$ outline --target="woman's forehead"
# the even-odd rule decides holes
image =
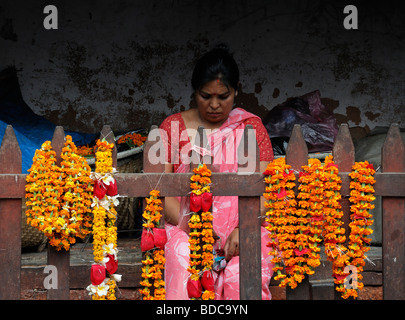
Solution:
[[[208,94],[215,95],[221,95],[230,92],[232,88],[231,88],[227,86],[219,79],[215,80],[213,80],[203,85],[200,90],[201,91]]]

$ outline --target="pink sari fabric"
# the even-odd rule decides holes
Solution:
[[[189,300],[186,287],[189,274],[188,270],[189,256],[187,225],[189,215],[189,197],[180,197],[180,220],[178,226],[166,223],[166,231],[168,240],[165,247],[166,267],[165,271],[166,295],[167,300]],[[237,149],[245,126],[244,121],[256,116],[241,109],[237,108],[232,110],[227,120],[218,131],[211,133],[208,137],[211,153],[213,157],[212,172],[237,172]],[[223,248],[228,237],[238,224],[238,196],[214,196],[212,210],[214,218],[212,226],[219,237]],[[239,256],[234,256],[220,272],[214,272],[216,300],[239,300]],[[268,254],[270,250],[266,245],[268,241],[268,232],[262,225],[261,230],[262,264],[262,299],[271,299],[269,284],[273,273],[272,268],[271,258]],[[189,166],[185,160],[191,145],[187,148],[183,148],[180,153],[180,163],[174,172],[189,172]],[[234,157],[231,162],[229,157]],[[227,143],[222,143],[226,139]],[[229,143],[233,139],[233,143]]]

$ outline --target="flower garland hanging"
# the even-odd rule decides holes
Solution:
[[[146,206],[142,216],[144,217],[143,230],[141,240],[141,249],[144,253],[142,272],[142,276],[143,280],[140,283],[144,288],[139,290],[143,297],[143,300],[165,300],[165,281],[162,279],[163,271],[165,267],[164,246],[167,240],[166,236],[166,232],[164,228],[160,228],[161,213],[162,209],[158,190],[151,190],[149,198],[146,198]],[[153,283],[149,280],[154,280]]]
[[[298,200],[296,213],[297,217],[297,223],[296,246],[295,252],[297,261],[302,273],[310,275],[314,274],[314,269],[320,264],[319,259],[319,255],[318,253],[320,249],[314,245],[311,232],[312,222],[311,209],[313,197],[312,192],[313,187],[312,182],[316,179],[314,167],[313,167],[311,162],[306,166],[302,166],[302,171],[300,171],[298,181],[299,185],[297,198]]]
[[[332,270],[336,291],[341,292],[345,291],[344,282],[348,274],[345,272],[345,268],[348,263],[349,258],[346,253],[347,249],[345,246],[346,237],[342,219],[343,215],[340,202],[341,197],[340,192],[342,179],[338,176],[338,167],[333,160],[333,156],[327,156],[323,167],[324,173],[324,201],[323,205],[324,211],[324,217],[323,234],[325,251],[328,261],[332,261]]]
[[[91,170],[84,158],[76,154],[77,149],[72,140],[71,136],[67,135],[61,156],[61,167],[56,165],[56,153],[52,149],[51,142],[47,141],[42,144],[41,149],[35,151],[32,165],[26,178],[26,195],[28,208],[26,212],[27,223],[44,233],[49,240],[50,244],[58,250],[64,249],[69,250],[70,246],[76,242],[75,237],[84,238],[91,231],[91,212],[90,208],[93,188],[90,176]]]
[[[93,214],[93,247],[94,263],[91,267],[91,283],[87,288],[93,300],[116,300],[115,294],[116,282],[121,281],[121,275],[115,274],[118,267],[117,252],[118,254],[117,241],[116,213],[115,206],[119,205],[117,190],[117,186],[112,165],[112,150],[114,146],[103,139],[96,142],[97,149],[96,156],[95,170],[92,174],[94,181]]]
[[[296,202],[293,188],[295,187],[295,176],[291,167],[285,163],[285,158],[277,158],[269,164],[264,172],[266,187],[263,195],[266,200],[265,205],[267,209],[266,215],[267,229],[269,233],[270,240],[268,246],[272,248],[269,254],[273,256],[272,261],[275,265],[272,270],[276,273],[275,280],[282,280],[278,286],[284,287],[288,284],[291,288],[295,288],[299,282],[303,280],[302,270],[296,266],[296,259],[294,250],[297,249],[296,244],[297,219],[296,212]],[[282,273],[283,267],[284,263],[286,274]]]
[[[375,183],[374,175],[375,171],[373,165],[366,161],[362,162],[357,162],[352,166],[352,171],[349,175],[352,179],[350,186],[351,191],[349,199],[351,203],[351,222],[349,223],[350,233],[347,254],[349,258],[349,265],[355,266],[357,275],[357,284],[352,288],[348,288],[343,292],[342,297],[346,299],[351,296],[355,299],[358,295],[358,290],[362,289],[365,285],[361,282],[362,278],[361,273],[365,264],[365,253],[370,250],[369,245],[372,239],[367,236],[373,233],[371,226],[373,224],[372,215],[369,211],[375,207],[371,202],[375,200],[373,184]]]
[[[189,222],[190,231],[189,236],[190,251],[188,271],[191,273],[187,283],[188,296],[192,299],[215,300],[214,281],[212,271],[213,262],[214,258],[213,253],[213,245],[215,241],[213,237],[213,216],[211,211],[212,201],[212,194],[210,191],[211,177],[211,172],[205,164],[199,164],[197,168],[193,169],[193,173],[190,186],[192,190],[190,197],[190,206],[191,216]]]

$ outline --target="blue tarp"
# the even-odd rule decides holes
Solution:
[[[43,142],[52,139],[56,126],[51,122],[45,118],[36,114],[24,103],[14,103],[2,100],[4,101],[0,101],[0,143],[1,143],[7,126],[8,124],[12,125],[22,153],[22,173],[27,173],[27,170],[31,167],[35,151],[35,150],[40,148]],[[65,135],[71,135],[73,142],[77,145],[84,145],[90,143],[100,135],[94,134],[82,133],[69,131],[65,131]]]

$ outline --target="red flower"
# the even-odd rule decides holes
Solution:
[[[163,228],[154,228],[153,231],[154,242],[154,246],[160,249],[164,249],[164,247],[167,241],[166,230]]]
[[[117,189],[117,184],[115,178],[113,182],[112,180],[106,187],[106,194],[109,196],[114,196],[118,194]]]
[[[104,266],[97,264],[92,264],[90,273],[91,283],[96,286],[97,285],[101,284],[104,280],[106,276],[106,270]]]
[[[141,251],[143,252],[148,251],[154,248],[154,240],[153,233],[149,230],[145,228],[144,228],[142,233],[141,240]]]
[[[206,270],[203,274],[201,280],[202,287],[206,290],[210,291],[214,291],[214,279],[212,275],[212,271],[210,270]]]
[[[294,253],[298,256],[301,256],[307,253],[308,251],[309,253],[309,249],[307,248],[302,249],[304,250],[299,251],[298,249],[294,249]]]
[[[301,176],[306,176],[310,174],[307,172],[299,172],[299,178],[303,177]]]
[[[326,166],[326,168],[333,167],[331,166],[338,168],[338,165],[334,163],[328,163]]]
[[[106,270],[107,270],[109,274],[113,274],[117,271],[118,267],[118,262],[114,257],[113,255],[109,254],[107,254],[107,256],[109,259],[109,260],[106,264]]]
[[[293,175],[293,171],[289,171],[287,174],[284,170],[283,172],[283,177],[287,177],[291,175],[292,173]]]
[[[188,280],[187,285],[187,289],[189,298],[198,298],[201,296],[202,292],[202,286],[200,280],[201,279],[195,280],[194,280],[190,277]]]
[[[333,272],[332,276],[339,281],[344,279],[350,274],[344,274],[342,275],[334,273]]]
[[[313,216],[311,217],[311,221],[321,221],[323,219],[323,215],[318,215],[320,216]]]
[[[95,180],[94,183],[94,189],[93,193],[99,200],[103,199],[106,193],[106,187],[103,182],[99,180]]]
[[[205,212],[209,211],[212,205],[212,193],[206,192],[201,195],[201,208],[203,212]]]
[[[263,175],[274,175],[274,171],[272,170],[270,170],[266,169],[263,173]]]
[[[286,196],[287,192],[286,192],[285,188],[281,188],[279,193],[276,193],[276,195],[278,198],[282,198]]]
[[[370,163],[365,167],[372,170],[374,170],[374,167],[372,163]]]
[[[272,248],[276,248],[277,247],[277,243],[275,242],[269,242],[265,245],[268,247]]]
[[[201,195],[197,195],[194,193],[192,193],[190,197],[190,209],[192,212],[196,212],[196,213],[200,211],[201,210],[201,206],[202,200]]]

